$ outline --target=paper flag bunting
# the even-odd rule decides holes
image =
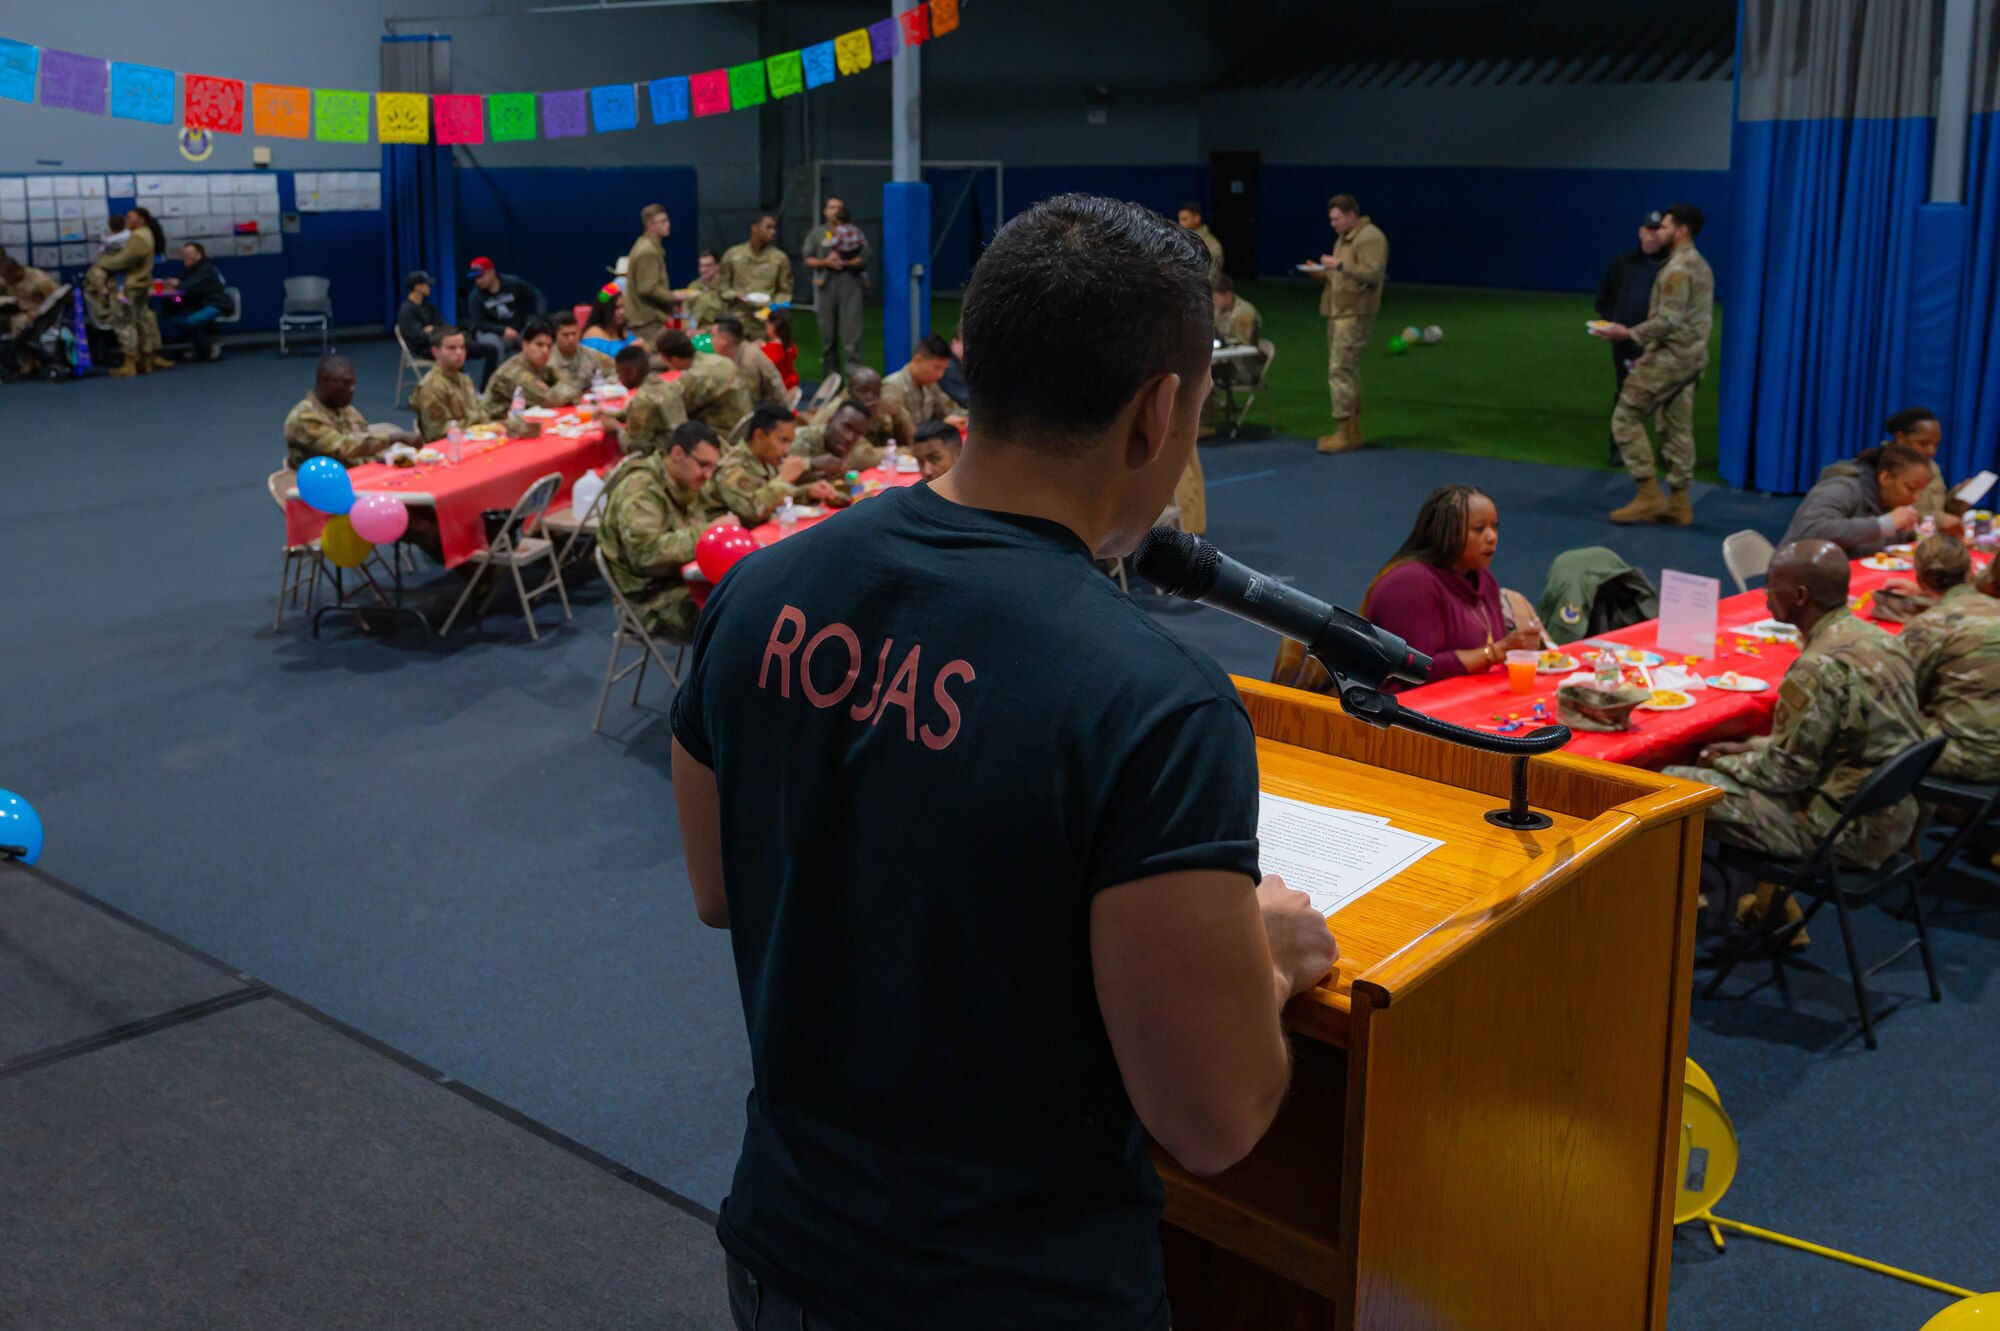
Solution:
[[[52,49],[43,49],[41,64],[41,103],[45,105],[100,115],[105,114],[108,83],[108,66],[105,60]]]
[[[930,0],[930,34],[932,38],[943,36],[957,29],[959,25],[959,7],[958,0]]]
[[[634,84],[628,83],[593,87],[590,91],[589,97],[594,128],[598,133],[634,129],[639,125]]]
[[[693,114],[698,117],[730,111],[729,91],[729,76],[726,70],[719,69],[689,76]]]
[[[183,123],[185,127],[232,134],[242,134],[244,109],[244,83],[239,80],[187,74],[183,82]]]
[[[837,76],[837,61],[834,42],[827,41],[804,48],[800,53],[803,65],[806,88],[815,88],[833,82]]]
[[[928,40],[930,35],[929,11],[923,4],[897,15],[901,26],[902,39],[905,47],[920,45]]]
[[[661,124],[687,120],[690,114],[690,96],[688,80],[684,77],[671,77],[654,80],[649,84],[649,96],[654,124]]]
[[[174,110],[175,74],[168,69],[114,61],[110,67],[110,109],[114,117],[162,125],[172,125]]]
[[[481,96],[475,94],[432,94],[431,101],[437,143],[441,145],[484,143],[485,138],[484,109]]]
[[[868,68],[872,63],[872,45],[868,30],[862,29],[845,34],[835,39],[834,43],[838,68],[841,75],[852,75]]]
[[[377,132],[379,141],[384,144],[427,144],[430,139],[430,120],[427,94],[406,92],[384,92],[376,94]]]
[[[900,50],[899,27],[893,16],[871,24],[867,30],[871,46],[872,64],[879,65],[893,60]]]
[[[769,57],[765,62],[771,97],[782,98],[800,93],[804,87],[801,53],[796,50]]]
[[[361,143],[368,141],[369,98],[367,93],[359,91],[318,89],[314,96],[314,114],[315,138],[319,141]]]
[[[743,64],[730,67],[728,71],[729,97],[732,110],[762,104],[767,100],[763,61],[752,61]]]
[[[525,141],[535,139],[537,96],[531,93],[487,94],[486,100],[490,137],[495,142]]]
[[[552,139],[587,136],[589,130],[587,93],[581,89],[541,93],[541,106],[544,139]]]
[[[34,101],[40,53],[37,47],[16,41],[0,39],[0,97],[30,103]]]
[[[258,135],[304,139],[310,134],[310,94],[308,88],[258,83],[252,85],[251,94],[253,132]]]

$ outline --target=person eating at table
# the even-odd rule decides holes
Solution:
[[[1908,621],[1897,641],[1911,660],[1926,734],[1947,739],[1930,772],[1937,777],[1987,784],[2000,782],[2000,600],[1981,592],[1972,581],[1970,556],[1962,540],[1938,533],[1918,542],[1913,557],[1917,586],[1937,603]]]
[[[573,310],[565,309],[556,312],[550,321],[554,332],[554,344],[548,364],[563,385],[575,392],[572,401],[579,400],[593,387],[598,378],[611,379],[616,371],[611,356],[582,344],[582,329]]]
[[[883,451],[866,438],[866,432],[873,418],[865,406],[853,401],[844,401],[832,408],[832,416],[822,425],[809,425],[798,430],[792,445],[792,454],[809,458],[816,475],[834,477],[850,470],[865,470],[879,464]]]
[[[726,315],[715,321],[711,331],[714,354],[732,362],[737,371],[738,383],[754,407],[773,406],[789,409],[785,386],[776,364],[756,346],[745,341],[743,325],[736,316]]]
[[[429,335],[429,348],[433,365],[414,390],[410,402],[422,441],[428,444],[446,437],[453,421],[462,427],[486,422],[493,419],[469,375],[463,372],[470,353],[464,332],[452,324],[434,324]]]
[[[1490,569],[1498,544],[1498,508],[1486,494],[1471,485],[1455,484],[1436,488],[1422,504],[1411,532],[1369,585],[1359,613],[1433,658],[1429,681],[1487,672],[1502,664],[1509,650],[1539,650],[1543,641],[1541,623],[1526,615],[1510,628],[1500,586]],[[1280,651],[1272,682],[1318,691],[1333,691],[1325,669],[1287,639]]]
[[[612,477],[596,536],[615,585],[641,617],[649,634],[677,644],[690,643],[698,610],[682,577],[681,568],[695,557],[698,537],[719,520],[736,521],[711,501],[706,489],[721,456],[716,434],[700,421],[687,421],[673,431],[664,449],[629,458]]]
[[[954,401],[938,386],[951,362],[951,345],[942,337],[932,334],[919,341],[905,367],[881,379],[880,399],[901,409],[914,428],[935,421],[949,421],[963,430],[966,420]]]
[[[1891,442],[1862,453],[1852,464],[1829,466],[1802,500],[1783,538],[1786,543],[1809,539],[1828,540],[1856,558],[1877,554],[1889,545],[1908,539],[1922,520],[1914,502],[1929,482],[1933,463],[1916,448],[1906,443]]]
[[[621,426],[619,441],[624,453],[635,454],[660,451],[664,448],[675,429],[687,419],[677,391],[651,372],[652,357],[643,347],[634,346],[622,350],[614,362],[620,383],[630,394],[623,408],[606,413]]]
[[[702,250],[698,256],[697,281],[690,286],[673,293],[680,302],[686,323],[691,328],[705,328],[729,310],[729,303],[720,278],[720,260],[713,250]]]
[[[314,390],[290,410],[284,422],[283,433],[287,454],[285,466],[295,471],[312,457],[327,456],[348,467],[370,460],[394,443],[419,444],[415,433],[388,425],[371,426],[352,405],[356,389],[354,364],[344,356],[328,355],[317,364]]]
[[[1717,840],[1780,859],[1801,860],[1841,817],[1841,809],[1880,764],[1925,737],[1914,667],[1895,637],[1849,611],[1850,566],[1846,551],[1827,539],[1789,540],[1774,552],[1763,591],[1770,616],[1799,630],[1803,647],[1779,685],[1771,733],[1755,740],[1710,744],[1699,753],[1698,765],[1666,767],[1665,774],[1714,786],[1726,793],[1707,813],[1707,834]],[[1909,841],[1916,819],[1915,801],[1907,799],[1851,824],[1834,849],[1843,862],[1871,871]],[[1760,923],[1780,889],[1762,882],[1736,902],[1737,920],[1746,926]],[[1786,895],[1783,915],[1787,923],[1801,918],[1797,903]],[[1804,930],[1797,931],[1790,946],[1804,947]]]
[[[625,348],[636,345],[646,347],[648,342],[628,330],[625,321],[623,293],[615,282],[606,284],[594,298],[589,326],[584,329],[580,340],[582,345],[614,358]]]
[[[832,503],[838,495],[830,481],[806,479],[811,459],[791,453],[796,431],[796,418],[787,407],[761,406],[751,413],[746,439],[729,446],[721,457],[709,489],[709,498],[735,515],[745,527],[755,527],[769,520],[781,503],[790,498]]]
[[[697,350],[686,332],[671,329],[658,338],[657,349],[668,370],[679,376],[663,386],[662,400],[669,406],[670,424],[677,425],[683,420],[700,420],[722,437],[726,437],[752,409],[751,397],[741,386],[736,362],[719,354]]]
[[[1264,359],[1260,348],[1261,316],[1255,306],[1237,294],[1232,280],[1227,274],[1219,273],[1211,279],[1211,299],[1215,322],[1215,340],[1222,344],[1219,349],[1248,348],[1253,354],[1214,361],[1212,375],[1213,389],[1204,407],[1204,434],[1213,433],[1230,388],[1255,386],[1261,378]]]
[[[1910,407],[1891,416],[1883,423],[1886,444],[1907,445],[1929,460],[1929,476],[1923,488],[1909,504],[1920,515],[1934,518],[1938,531],[1958,535],[1963,529],[1962,515],[1971,506],[1949,494],[1942,472],[1935,459],[1942,440],[1941,424],[1935,412],[1923,407]],[[1829,464],[1820,474],[1820,480],[1834,475],[1858,476],[1868,470],[1868,461],[1877,450],[1868,450],[1856,459]]]
[[[555,329],[548,319],[538,317],[528,320],[522,331],[521,350],[502,364],[488,380],[484,395],[485,405],[495,419],[509,414],[512,401],[517,389],[527,408],[551,408],[573,404],[581,394],[574,387],[561,379],[551,364],[555,340]]]
[[[946,421],[935,421],[918,428],[912,451],[919,464],[919,473],[924,482],[934,481],[949,472],[959,459],[964,439],[958,428]]]
[[[840,405],[849,401],[857,402],[869,415],[864,434],[878,455],[892,443],[906,451],[914,442],[914,423],[902,408],[884,396],[882,375],[871,367],[855,362],[842,391],[816,412],[810,425],[825,425]]]

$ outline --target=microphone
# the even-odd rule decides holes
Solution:
[[[1134,557],[1138,572],[1166,594],[1221,609],[1302,644],[1346,686],[1351,682],[1376,691],[1391,677],[1416,685],[1427,681],[1432,658],[1409,647],[1403,639],[1338,606],[1324,602],[1266,576],[1225,555],[1196,535],[1156,526],[1142,541]]]

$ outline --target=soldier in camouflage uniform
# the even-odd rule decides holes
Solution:
[[[1209,256],[1209,275],[1212,280],[1223,273],[1224,257],[1223,246],[1206,225],[1202,207],[1197,203],[1191,201],[1180,206],[1176,219],[1181,227],[1190,231],[1201,241]]]
[[[1907,622],[1899,641],[1914,666],[1917,693],[1927,735],[1945,735],[1947,742],[1931,769],[1936,776],[1985,784],[2000,782],[2000,601],[1982,592],[1970,582],[1970,561],[1965,546],[1956,538],[1937,534],[1918,543],[1914,559],[1919,587],[1939,598],[1934,606]]]
[[[746,323],[758,318],[758,311],[774,303],[790,304],[793,291],[792,265],[789,257],[775,245],[777,221],[774,215],[765,213],[753,224],[748,242],[736,244],[724,252],[719,263],[719,282],[730,313]],[[754,292],[767,298],[755,303],[745,297]]]
[[[11,297],[15,303],[10,312],[0,312],[0,325],[10,335],[17,335],[31,325],[38,308],[56,291],[58,284],[45,272],[8,257],[0,258],[0,293]]]
[[[734,514],[745,527],[755,527],[769,520],[780,504],[788,498],[828,502],[837,496],[829,481],[807,479],[810,458],[792,453],[797,421],[788,408],[760,407],[752,414],[746,439],[726,448],[707,490],[708,500]]]
[[[415,414],[418,434],[426,444],[446,437],[452,421],[464,426],[490,421],[491,417],[470,377],[462,371],[469,355],[463,331],[452,325],[438,325],[432,330],[430,346],[433,367],[416,386],[409,404]]]
[[[669,371],[678,372],[678,377],[666,386],[672,410],[680,413],[678,420],[700,420],[714,430],[719,438],[725,438],[752,408],[750,397],[741,385],[736,362],[720,355],[696,350],[686,334],[672,329],[660,337],[657,348]]]
[[[937,421],[947,421],[963,429],[965,418],[957,404],[938,386],[951,364],[950,343],[934,333],[921,340],[913,350],[910,362],[903,368],[881,379],[880,398],[884,402],[899,409],[911,423],[913,437],[915,428]]]
[[[1637,486],[1634,500],[1609,515],[1617,523],[1660,522],[1687,525],[1693,522],[1688,490],[1697,457],[1692,425],[1696,388],[1708,362],[1708,347],[1713,315],[1714,283],[1711,269],[1694,245],[1705,218],[1694,205],[1676,204],[1666,210],[1660,229],[1672,249],[1655,277],[1647,320],[1633,328],[1606,322],[1593,330],[1603,340],[1637,342],[1644,350],[1628,374],[1612,416],[1611,433]],[[1652,448],[1645,431],[1645,420],[1656,413],[1671,499],[1660,494]]]
[[[1389,248],[1385,235],[1361,212],[1353,195],[1334,195],[1328,202],[1329,223],[1338,237],[1332,252],[1307,267],[1310,274],[1322,284],[1319,312],[1327,321],[1330,405],[1336,428],[1333,433],[1319,438],[1316,445],[1321,453],[1338,453],[1361,448],[1359,361],[1369,339],[1382,299]]]
[[[285,465],[295,471],[312,457],[329,456],[348,467],[370,460],[392,443],[417,443],[413,433],[398,429],[373,430],[352,404],[356,382],[353,364],[346,358],[338,355],[324,357],[317,368],[314,391],[288,412],[283,430],[287,453]]]
[[[863,433],[872,450],[872,456],[878,459],[889,444],[894,443],[901,450],[908,451],[914,443],[915,424],[901,407],[884,397],[882,376],[871,367],[855,364],[844,389],[815,413],[810,424],[823,427],[839,407],[849,401],[855,402],[870,414]]]
[[[811,459],[816,474],[829,477],[872,468],[882,460],[883,450],[865,437],[871,418],[866,407],[857,402],[843,401],[829,409],[831,414],[824,424],[809,425],[798,430],[791,448],[792,455]]]
[[[641,617],[649,633],[675,643],[689,644],[698,612],[680,571],[695,556],[697,540],[723,514],[709,504],[704,492],[720,457],[716,435],[698,422],[688,422],[674,432],[666,449],[629,458],[612,477],[596,536],[614,583]]]
[[[100,319],[116,332],[122,353],[122,365],[110,372],[110,377],[125,377],[175,367],[160,354],[161,341],[158,323],[149,303],[156,246],[151,227],[139,208],[127,213],[128,240],[120,249],[98,257],[90,270],[100,275],[105,289],[122,281],[125,289],[122,297],[105,296]],[[87,297],[93,279],[86,274]]]
[[[705,328],[730,310],[730,304],[725,296],[720,276],[720,261],[712,250],[703,250],[698,257],[698,279],[695,284],[676,293],[682,304],[683,315],[689,328]]]
[[[742,323],[734,315],[725,315],[711,328],[715,355],[726,359],[736,366],[738,381],[752,407],[774,406],[789,409],[789,395],[777,366],[759,347],[744,340]]]
[[[522,332],[522,350],[499,366],[488,379],[483,398],[489,414],[496,419],[508,415],[515,390],[520,388],[525,405],[532,408],[552,408],[573,404],[581,394],[574,387],[561,379],[551,364],[554,346],[554,328],[547,320],[537,317],[528,321]]]
[[[1225,274],[1212,278],[1211,287],[1215,324],[1214,338],[1225,348],[1244,347],[1257,349],[1261,333],[1261,315],[1254,305],[1236,293],[1231,279]],[[1263,373],[1263,355],[1259,352],[1252,356],[1214,361],[1212,367],[1212,391],[1204,406],[1204,430],[1212,432],[1228,389],[1256,385]]]
[[[1847,604],[1849,565],[1845,553],[1828,541],[1806,540],[1783,546],[1773,556],[1765,592],[1771,616],[1800,628],[1805,646],[1782,680],[1770,735],[1752,742],[1711,745],[1702,751],[1699,767],[1667,767],[1666,774],[1717,786],[1726,798],[1708,811],[1708,833],[1725,842],[1784,859],[1801,859],[1840,817],[1840,807],[1880,764],[1925,737],[1917,702],[1916,673],[1897,639],[1851,613]],[[1917,816],[1915,802],[1907,799],[1851,826],[1835,850],[1844,862],[1874,869],[1909,840]]]
[[[592,387],[599,375],[608,380],[615,377],[614,363],[611,357],[593,348],[581,345],[582,330],[572,309],[556,312],[551,321],[554,332],[554,346],[548,363],[562,385],[573,392],[572,402],[580,400]]]

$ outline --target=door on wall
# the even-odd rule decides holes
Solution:
[[[1252,280],[1257,274],[1257,220],[1260,153],[1253,151],[1212,152],[1211,157],[1211,190],[1209,225],[1224,247],[1225,271],[1236,281]]]

